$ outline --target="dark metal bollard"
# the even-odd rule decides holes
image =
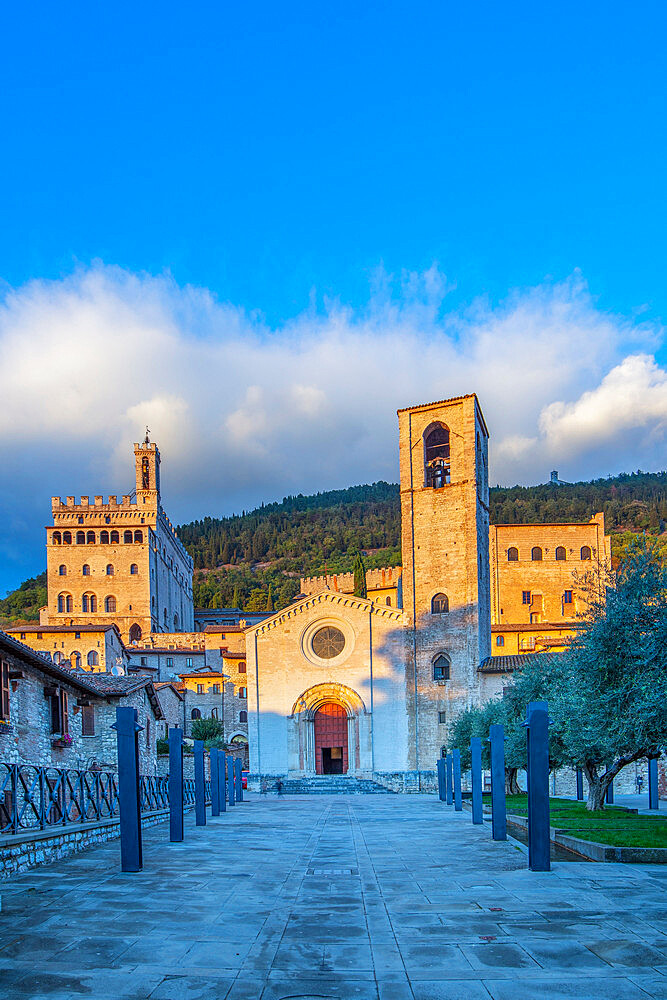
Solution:
[[[437,785],[438,797],[440,801],[445,801],[445,779],[444,770],[445,760],[441,756],[437,761]]]
[[[218,786],[219,804],[220,812],[226,812],[226,755],[224,751],[217,751],[218,759]]]
[[[211,781],[211,813],[212,817],[219,816],[220,812],[219,797],[218,770],[218,754],[217,750],[212,748],[209,752]]]
[[[607,787],[605,799],[607,804],[614,804],[614,796],[613,779]]]
[[[118,793],[120,820],[121,850],[121,872],[140,872],[143,868],[139,766],[138,733],[144,729],[138,725],[137,709],[125,706],[116,708],[116,723],[112,725],[117,735],[118,777]]]
[[[577,801],[583,801],[584,797],[583,786],[583,773],[581,768],[576,768],[576,795]]]
[[[491,756],[491,786],[492,808],[492,839],[496,841],[503,841],[507,840],[506,823],[505,763],[504,744],[504,727],[500,724],[492,724],[489,729],[489,737]]]
[[[659,810],[658,774],[658,759],[654,757],[648,759],[648,780],[649,810]]]
[[[206,800],[204,746],[203,740],[194,740],[194,764],[195,786],[195,806],[196,826],[201,826],[206,825]]]
[[[483,823],[482,788],[482,742],[480,737],[472,737],[470,745],[471,747],[471,772],[472,794],[472,823],[478,825]]]
[[[546,702],[530,702],[527,709],[527,720],[524,724],[527,730],[528,822],[529,854],[529,868],[533,871],[550,871],[550,815],[549,792],[549,759],[548,706]]]
[[[452,751],[453,776],[454,796],[454,801],[455,811],[462,811],[461,776],[461,771],[460,752],[457,748]]]
[[[447,755],[445,762],[446,799],[446,803],[449,805],[453,805],[453,762],[451,753]]]
[[[183,753],[182,730],[178,728],[172,728],[169,732],[169,797],[170,819],[170,842],[182,842],[184,838],[184,813],[183,790]]]
[[[228,755],[227,760],[227,778],[228,800],[228,806],[235,806],[234,781],[234,758]]]
[[[235,763],[236,789],[235,793],[237,802],[243,802],[242,764],[241,758],[236,758]]]

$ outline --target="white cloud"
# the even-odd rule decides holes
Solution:
[[[544,481],[553,467],[566,479],[585,478],[637,467],[657,468],[663,465],[667,404],[665,374],[652,355],[664,336],[661,327],[600,312],[578,273],[568,281],[515,292],[495,308],[481,299],[462,310],[446,309],[450,284],[435,265],[422,275],[404,274],[396,281],[379,270],[366,308],[356,311],[332,301],[322,315],[312,308],[275,331],[237,307],[219,302],[205,289],[179,287],[169,276],[138,275],[99,264],[56,282],[35,281],[7,293],[0,307],[0,449],[7,476],[0,491],[0,516],[6,524],[17,502],[25,506],[26,535],[20,544],[0,529],[0,552],[43,552],[41,532],[51,494],[123,493],[132,488],[132,446],[148,424],[162,451],[165,503],[175,521],[240,509],[293,492],[307,492],[397,476],[397,407],[476,390],[491,431],[491,480],[506,483]]]

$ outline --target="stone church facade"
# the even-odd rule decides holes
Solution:
[[[246,631],[247,653],[250,766],[253,774],[288,777],[340,773],[374,778],[392,787],[428,787],[449,725],[459,710],[481,699],[479,664],[490,655],[490,614],[488,488],[488,433],[476,395],[469,395],[398,411],[403,564],[401,606],[395,608],[385,596],[369,600],[330,591],[326,586]]]

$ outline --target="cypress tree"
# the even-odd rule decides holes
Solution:
[[[266,606],[266,612],[274,612],[274,605],[272,593],[272,586],[270,582],[269,585]]]
[[[361,552],[357,552],[354,565],[354,595],[363,598],[367,598],[366,575],[365,567],[362,559]]]
[[[236,608],[240,608],[240,601],[239,590],[236,584],[233,591],[232,602],[232,607]]]

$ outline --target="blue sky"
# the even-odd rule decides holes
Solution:
[[[665,465],[666,175],[665,4],[468,4],[122,4],[12,5],[4,9],[0,49],[0,341],[0,386],[12,405],[0,424],[0,459],[10,475],[0,487],[0,592],[43,567],[43,530],[52,493],[126,492],[132,442],[147,419],[164,451],[166,504],[177,520],[237,509],[299,489],[309,491],[395,475],[395,406],[476,388],[492,424],[492,472],[501,483],[543,481],[554,462],[569,479]]]

